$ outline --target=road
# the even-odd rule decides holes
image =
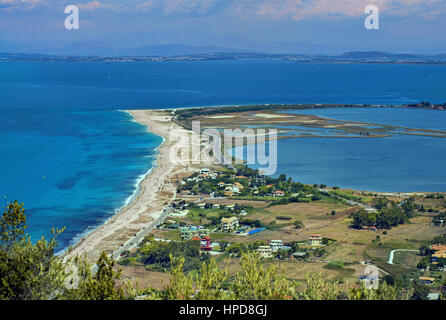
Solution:
[[[149,233],[155,228],[159,225],[162,224],[165,219],[168,215],[168,211],[167,209],[163,209],[159,217],[147,227],[140,231],[137,235],[130,239],[123,245],[116,250],[115,250],[111,256],[114,260],[118,260],[123,252],[127,250],[130,250],[137,247],[137,246],[147,235]]]
[[[362,203],[346,199],[330,192],[331,191],[325,188],[319,188],[318,190],[321,192],[328,193],[332,196],[338,198],[338,199],[346,201],[349,205],[363,207],[361,208],[372,210],[376,209],[375,208],[364,204]]]
[[[388,259],[388,264],[393,264],[394,254],[396,252],[404,251],[413,252],[419,252],[419,250],[403,249],[395,249],[390,252],[389,261]]]
[[[165,219],[168,215],[168,210],[164,208],[159,217],[147,227],[141,231],[135,236],[130,239],[124,244],[113,252],[109,257],[116,261],[120,259],[122,253],[127,250],[130,250],[137,247],[138,244],[144,239],[147,234],[159,225],[162,224]],[[94,264],[91,269],[94,275],[98,269],[96,264]]]

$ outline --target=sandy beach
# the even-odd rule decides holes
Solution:
[[[189,163],[185,164],[172,162],[170,158],[173,148],[183,153],[189,150],[189,140],[184,137],[191,137],[190,132],[173,122],[171,110],[133,110],[128,112],[133,116],[134,120],[146,126],[148,131],[164,138],[164,142],[158,149],[157,166],[141,181],[139,192],[135,199],[122,209],[105,223],[84,237],[66,254],[67,258],[85,254],[90,262],[94,262],[103,250],[116,258],[124,250],[133,248],[153,227],[155,221],[163,215],[163,209],[175,198],[177,185],[176,181],[182,177],[189,175],[203,167],[209,168],[212,164],[210,155],[200,154],[201,163]],[[203,142],[198,136],[190,140],[196,146],[202,146]]]

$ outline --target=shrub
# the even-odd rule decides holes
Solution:
[[[303,222],[299,220],[296,220],[294,223],[295,230],[296,229],[302,229],[304,226]]]
[[[292,218],[291,217],[283,216],[277,216],[276,219],[279,220],[291,220]]]
[[[325,267],[328,269],[336,270],[341,269],[344,267],[344,262],[340,261],[332,261],[328,263]]]

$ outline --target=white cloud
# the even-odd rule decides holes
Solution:
[[[408,16],[416,16],[422,18],[438,17],[442,14],[446,15],[446,0],[440,0],[0,0],[0,10],[29,10],[43,6],[56,8],[60,8],[69,4],[78,5],[81,10],[93,11],[98,10],[109,10],[119,12],[142,12],[149,13],[154,12],[165,15],[197,15],[216,14],[246,18],[259,18],[269,20],[289,19],[294,20],[307,20],[315,18],[330,19],[338,17],[355,17],[364,15],[365,6],[372,4],[378,6],[382,12],[389,16],[401,17]]]

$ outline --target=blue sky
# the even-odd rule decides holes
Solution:
[[[212,0],[80,0],[0,0],[0,51],[56,52],[60,48],[69,48],[81,44],[104,48],[112,53],[132,48],[165,44],[178,44],[204,46],[215,46],[269,52],[314,53],[338,53],[355,50],[373,50],[421,53],[446,53],[446,0]],[[364,8],[372,3],[380,9],[380,30],[366,30],[364,26]],[[67,31],[64,27],[65,14],[63,9],[68,5],[78,5],[80,14],[80,29]]]

